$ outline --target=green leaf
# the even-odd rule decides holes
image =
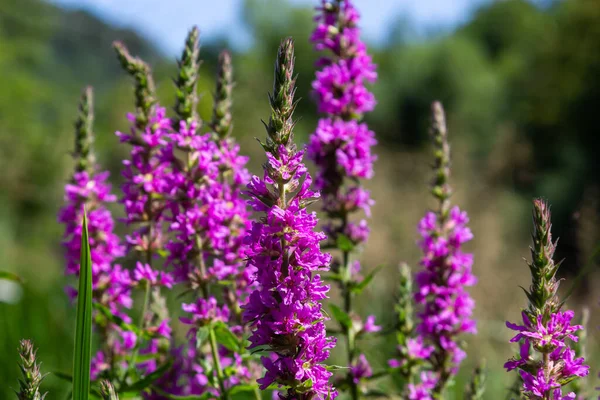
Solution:
[[[73,369],[73,400],[88,400],[90,391],[90,372],[91,350],[92,324],[92,268],[91,255],[88,237],[87,217],[84,209],[82,233],[78,299],[77,304],[77,313]]]
[[[237,337],[234,333],[230,331],[229,327],[223,322],[217,322],[212,328],[214,331],[217,342],[227,348],[228,350],[236,352],[240,352],[241,348],[239,339]]]
[[[347,370],[350,368],[346,366],[332,365],[326,365],[326,370],[331,372],[334,371],[343,370]]]
[[[101,314],[109,321],[125,331],[134,332],[138,337],[143,336],[138,327],[132,324],[126,322],[120,317],[112,313],[109,308],[101,304],[97,303],[93,303],[93,308],[97,310]]]
[[[52,372],[52,374],[60,379],[70,382],[72,382],[72,375],[70,375],[70,374],[58,371],[56,371]]]
[[[343,234],[339,234],[337,237],[336,242],[338,249],[339,249],[344,252],[351,252],[354,248],[354,244],[349,237]]]
[[[130,392],[134,392],[138,393],[149,387],[167,372],[171,367],[172,363],[168,362],[160,367],[150,374],[132,384],[121,387],[118,392],[121,393]]]
[[[239,393],[249,392],[253,392],[257,389],[257,385],[247,384],[241,384],[233,387],[228,391],[229,395],[233,395]]]
[[[17,275],[11,272],[5,271],[0,271],[0,279],[5,280],[13,281],[14,282],[23,283],[23,280]]]
[[[352,292],[356,294],[360,294],[371,282],[376,274],[384,267],[384,265],[380,265],[375,268],[367,275],[365,277],[363,280],[355,284],[351,289]]]
[[[204,342],[205,342],[209,335],[209,329],[206,325],[202,327],[198,328],[196,335],[197,342],[196,345],[198,349]]]
[[[335,320],[341,325],[346,328],[350,328],[352,325],[352,321],[349,315],[334,304],[331,304],[330,307],[331,313]]]

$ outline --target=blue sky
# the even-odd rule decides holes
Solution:
[[[243,0],[50,0],[56,4],[70,8],[81,8],[91,11],[105,20],[122,27],[133,28],[154,42],[169,55],[178,53],[183,39],[191,25],[198,25],[205,38],[224,35],[241,42],[246,36],[244,31],[237,22],[239,21]],[[491,0],[354,0],[355,6],[361,11],[364,34],[367,40],[378,42],[385,40],[390,25],[399,15],[407,16],[418,28],[439,27],[449,27],[461,22],[467,18],[476,5],[490,1]],[[295,4],[307,6],[318,4],[320,0],[291,0]]]

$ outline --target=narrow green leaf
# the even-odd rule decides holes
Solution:
[[[352,321],[349,315],[334,304],[330,305],[331,314],[334,318],[342,327],[349,328],[352,326]]]
[[[226,324],[220,322],[215,324],[212,328],[214,330],[217,342],[227,348],[228,350],[236,352],[240,352],[240,342],[236,335],[232,332]]]
[[[254,392],[257,388],[257,384],[239,384],[237,385],[232,387],[229,391],[229,395],[234,395],[240,393],[250,392]]]
[[[88,400],[90,391],[90,372],[91,350],[92,320],[92,266],[88,235],[87,217],[84,209],[82,232],[79,284],[77,307],[77,313],[73,369],[73,400]]]
[[[97,303],[93,303],[93,308],[98,311],[98,315],[100,315],[123,330],[133,332],[139,337],[144,336],[144,332],[141,332],[139,328],[132,324],[126,322],[120,317],[112,313],[109,308],[101,304]],[[151,336],[146,335],[148,339]]]
[[[208,326],[204,326],[199,328],[198,328],[196,336],[197,342],[196,340],[196,344],[197,348],[200,348],[204,343],[208,337],[209,335],[209,328]]]
[[[380,265],[375,268],[367,275],[365,277],[363,280],[355,284],[351,289],[352,292],[356,294],[360,294],[371,282],[376,274],[384,267],[384,265]]]
[[[351,252],[354,248],[354,244],[349,237],[343,234],[339,234],[337,237],[336,242],[337,248],[344,252]]]
[[[155,370],[155,371],[136,382],[130,385],[124,386],[118,390],[118,394],[129,392],[133,392],[138,393],[149,387],[154,383],[168,371],[171,367],[172,363],[168,362]]]
[[[0,271],[0,279],[4,280],[8,280],[20,283],[24,282],[23,281],[19,276],[11,272],[5,271]]]

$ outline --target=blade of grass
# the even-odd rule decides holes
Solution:
[[[78,299],[77,304],[77,314],[75,338],[73,380],[73,400],[88,400],[90,391],[90,372],[91,350],[92,320],[92,267],[88,236],[87,217],[84,209],[82,233]]]

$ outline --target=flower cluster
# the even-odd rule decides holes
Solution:
[[[373,83],[377,76],[374,65],[364,43],[360,39],[358,25],[359,15],[350,0],[323,0],[321,7],[317,8],[316,27],[311,37],[315,50],[327,53],[316,62],[319,68],[312,86],[318,109],[323,115],[309,141],[307,155],[317,166],[315,185],[323,196],[323,209],[328,217],[324,227],[331,246],[336,247],[341,251],[340,259],[334,260],[332,270],[344,278],[339,281],[345,300],[344,313],[352,315],[351,286],[360,281],[360,263],[350,261],[349,253],[356,246],[366,241],[370,232],[366,220],[355,222],[350,220],[351,215],[362,209],[368,217],[373,202],[368,191],[361,186],[360,180],[373,178],[373,164],[376,158],[370,149],[376,144],[375,135],[361,119],[363,113],[370,111],[375,107],[374,95],[364,86],[368,82]],[[355,347],[354,332],[357,327],[343,326],[346,339],[350,370],[347,376],[347,381],[354,399],[358,397],[357,388],[360,380],[355,372],[357,364],[361,366],[360,378],[367,378],[371,373],[371,369],[364,355],[359,355]]]
[[[523,325],[507,322],[507,327],[518,332],[510,341],[520,343],[519,355],[508,361],[505,365],[507,371],[518,369],[523,382],[523,393],[529,400],[548,399],[575,399],[576,395],[573,391],[563,397],[561,387],[579,377],[587,376],[590,368],[584,365],[584,357],[576,357],[575,351],[569,346],[569,342],[576,342],[580,339],[575,333],[584,327],[580,325],[572,325],[571,322],[574,317],[574,311],[561,311],[562,303],[558,300],[557,292],[559,283],[555,277],[559,264],[554,264],[553,257],[557,243],[552,241],[550,209],[544,201],[537,199],[534,203],[533,219],[534,225],[532,255],[533,260],[529,265],[532,275],[532,283],[527,294],[530,303],[528,308],[522,312]]]
[[[174,350],[175,365],[168,375],[179,374],[183,379],[161,379],[161,388],[174,395],[199,395],[207,393],[223,398],[230,386],[251,380],[249,361],[236,352],[217,346],[214,336],[214,329],[219,324],[227,324],[229,331],[241,339],[245,329],[241,324],[241,306],[245,303],[250,291],[250,272],[244,268],[244,239],[249,222],[246,202],[241,195],[241,190],[250,179],[245,165],[249,158],[239,155],[239,147],[229,135],[231,128],[231,95],[232,81],[231,58],[226,51],[220,55],[212,132],[202,133],[202,121],[196,112],[198,99],[196,89],[199,73],[199,30],[193,27],[188,36],[179,64],[179,76],[175,80],[177,91],[176,117],[172,119],[167,142],[162,151],[162,159],[171,166],[168,184],[169,211],[168,216],[170,238],[165,247],[168,251],[167,266],[173,272],[176,282],[185,285],[198,296],[195,303],[182,303],[182,310],[191,316],[182,317],[180,321],[190,326],[188,345]],[[201,344],[197,337],[199,331],[205,332],[210,341]],[[206,344],[210,345],[205,354]]]
[[[278,52],[273,93],[270,97],[272,112],[267,129],[268,137],[263,146],[267,155],[263,179],[254,176],[248,186],[251,205],[256,212],[265,213],[259,222],[254,222],[247,238],[248,246],[248,267],[255,270],[258,287],[250,296],[249,302],[244,308],[244,319],[251,324],[250,348],[263,348],[273,352],[273,357],[263,357],[262,362],[266,369],[266,375],[258,380],[262,390],[274,383],[287,389],[278,395],[282,399],[319,399],[334,398],[337,394],[328,382],[331,375],[322,363],[328,358],[330,349],[334,346],[334,340],[326,336],[324,321],[326,320],[320,301],[326,298],[329,288],[315,272],[328,270],[330,256],[321,252],[319,242],[326,238],[325,234],[314,231],[318,221],[315,213],[309,213],[306,208],[319,195],[310,189],[312,180],[302,160],[303,152],[296,149],[293,140],[294,83],[293,70],[294,60],[292,39],[282,41]]]
[[[123,161],[123,178],[121,202],[124,206],[125,214],[124,222],[135,229],[126,237],[129,254],[135,254],[138,261],[133,272],[132,285],[144,291],[144,298],[140,321],[135,330],[130,326],[112,330],[117,336],[114,341],[121,351],[121,360],[102,360],[102,353],[95,356],[96,363],[106,367],[101,361],[107,361],[109,371],[116,364],[126,369],[126,375],[130,375],[134,372],[140,376],[147,375],[155,371],[165,361],[171,337],[171,330],[166,303],[160,292],[161,287],[171,288],[174,282],[173,277],[165,271],[159,271],[155,264],[164,249],[163,229],[166,220],[165,213],[169,205],[167,199],[172,170],[169,160],[167,141],[171,123],[164,108],[160,107],[155,99],[153,78],[149,66],[138,58],[131,56],[123,44],[117,42],[113,44],[123,68],[135,79],[135,90],[136,112],[128,115],[131,127],[128,133],[116,132],[116,136],[124,143],[130,145],[130,157]]]
[[[92,264],[93,301],[96,306],[125,321],[131,321],[126,312],[132,305],[131,290],[134,284],[128,271],[114,262],[124,254],[124,249],[114,231],[114,222],[110,212],[107,208],[107,203],[116,201],[116,197],[110,193],[110,187],[106,182],[109,174],[98,170],[93,151],[93,93],[91,88],[87,88],[83,94],[80,106],[80,114],[76,123],[74,156],[76,164],[76,169],[71,182],[65,186],[65,204],[59,212],[59,221],[65,225],[65,231],[63,243],[66,250],[66,274],[79,274],[83,214],[87,213],[89,240]],[[109,368],[109,362],[125,350],[120,344],[119,335],[113,333],[116,327],[100,315],[95,318],[96,328],[100,334],[103,346],[94,359],[92,367],[93,378]],[[74,288],[68,286],[67,290],[72,299],[78,294]]]
[[[316,18],[317,26],[311,37],[316,49],[320,51],[328,50],[332,53],[331,57],[323,57],[318,62],[323,69],[316,74],[316,79],[313,83],[314,92],[317,99],[319,112],[340,116],[345,120],[372,110],[375,105],[374,95],[365,88],[364,82],[374,82],[377,76],[374,65],[371,58],[367,53],[365,44],[360,40],[360,30],[358,26],[359,15],[350,0],[337,0],[331,1],[323,0],[319,14]]]
[[[169,164],[164,149],[170,124],[170,120],[166,116],[166,109],[155,106],[150,114],[148,123],[140,130],[137,125],[138,116],[129,113],[128,118],[132,124],[131,133],[116,132],[120,142],[131,144],[130,158],[123,161],[124,168],[122,172],[124,183],[122,187],[123,196],[120,202],[124,205],[126,217],[125,222],[129,225],[142,225],[126,238],[129,247],[141,253],[154,254],[163,247],[163,242],[161,226],[164,220],[165,203],[161,200],[169,188]]]
[[[439,202],[439,209],[435,212],[428,212],[420,222],[418,230],[421,236],[419,244],[424,254],[421,263],[423,270],[416,275],[415,302],[421,306],[416,332],[419,336],[416,340],[408,343],[409,348],[408,355],[413,359],[420,360],[428,359],[434,374],[428,374],[426,381],[421,381],[421,386],[431,386],[431,381],[436,381],[430,393],[432,398],[435,393],[441,393],[449,380],[457,373],[461,362],[466,355],[457,342],[457,336],[463,333],[476,333],[476,323],[471,317],[475,303],[465,288],[475,285],[476,279],[472,273],[473,255],[462,251],[462,246],[474,237],[467,226],[468,220],[467,214],[456,206],[451,208],[449,200],[451,189],[448,183],[450,172],[450,155],[444,113],[440,103],[435,102],[432,107],[433,114],[432,135],[436,146],[435,157],[435,177],[432,193]],[[414,389],[409,386],[409,392]],[[415,397],[425,399],[430,397]]]
[[[375,104],[374,97],[363,85],[367,82],[374,82],[376,78],[375,66],[366,51],[366,47],[360,39],[360,32],[357,26],[359,15],[350,0],[337,0],[332,2],[324,0],[316,18],[317,25],[311,39],[319,51],[329,51],[330,55],[319,60],[318,65],[324,68],[317,72],[313,87],[319,111],[325,115],[319,121],[316,131],[311,135],[308,150],[308,156],[318,167],[315,184],[324,196],[324,209],[331,220],[340,219],[340,223],[327,227],[334,240],[341,233],[359,243],[365,241],[368,234],[366,222],[362,221],[358,224],[346,221],[349,214],[362,209],[369,215],[371,204],[370,193],[357,184],[359,179],[370,179],[373,175],[373,163],[376,158],[370,150],[376,143],[375,136],[365,123],[360,122],[363,113],[372,110]]]

